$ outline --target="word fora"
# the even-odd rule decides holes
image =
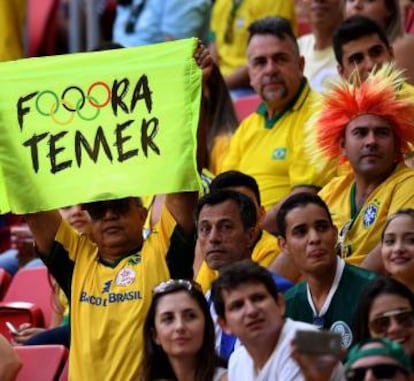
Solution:
[[[138,156],[139,152],[138,143],[143,154],[147,158],[151,149],[157,156],[161,154],[160,150],[154,140],[159,130],[159,122],[158,118],[154,117],[148,120],[143,118],[140,125],[132,119],[122,123],[118,123],[114,132],[111,132],[111,136],[115,134],[114,141],[110,144],[106,136],[103,128],[99,126],[96,131],[92,145],[80,131],[71,131],[65,130],[55,134],[47,132],[39,134],[35,134],[29,139],[23,142],[23,146],[28,147],[30,151],[32,167],[36,174],[39,170],[39,145],[43,143],[43,147],[48,147],[48,153],[46,156],[50,162],[50,172],[54,174],[60,171],[70,168],[75,160],[78,167],[81,167],[84,155],[87,155],[95,164],[102,155],[112,163],[115,155],[118,162],[122,162]],[[128,132],[127,130],[133,127],[137,128],[137,123],[139,132],[135,131]],[[110,147],[112,145],[117,148],[114,156]],[[69,132],[73,137],[73,141],[66,136]],[[75,159],[69,159],[74,153]],[[71,150],[67,150],[67,146],[71,146]],[[66,160],[61,158],[66,154]]]
[[[144,100],[147,112],[151,114],[152,106],[152,91],[149,86],[148,77],[144,74],[139,78],[135,84],[130,101],[128,103],[125,98],[129,93],[130,85],[130,81],[127,77],[120,80],[114,80],[111,88],[105,81],[98,81],[89,85],[86,93],[78,86],[69,86],[64,89],[60,97],[52,90],[34,91],[19,98],[16,105],[17,113],[17,118],[20,130],[23,130],[24,122],[24,117],[34,110],[39,114],[46,117],[50,117],[56,124],[63,125],[68,125],[74,120],[75,112],[83,121],[91,121],[97,119],[100,113],[100,109],[110,104],[114,115],[118,117],[118,110],[120,109],[126,114],[133,113],[139,100]],[[104,89],[106,94],[104,99],[99,103],[97,99],[97,95],[92,93],[100,88]],[[68,112],[68,116],[63,119],[58,119],[57,114],[61,106]],[[88,115],[82,110],[86,106],[95,109],[94,113]],[[78,100],[73,100],[74,95]]]

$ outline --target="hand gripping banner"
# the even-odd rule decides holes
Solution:
[[[196,161],[197,135],[201,89],[201,72],[193,58],[197,42],[195,38],[142,47],[19,60],[0,64],[0,200],[0,212],[29,213],[90,201],[184,191],[199,190],[199,183]]]

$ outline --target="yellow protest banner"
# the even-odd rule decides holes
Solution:
[[[142,47],[20,60],[0,64],[0,200],[0,212],[29,213],[90,201],[182,191],[199,190],[199,182],[196,163],[196,139],[201,91],[201,72],[193,58],[197,40],[189,39]]]

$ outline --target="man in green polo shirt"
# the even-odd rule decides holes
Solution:
[[[364,288],[376,275],[372,272],[347,264],[337,254],[336,247],[338,232],[333,222],[327,206],[319,196],[307,193],[300,193],[291,196],[280,207],[277,217],[277,223],[279,234],[279,242],[282,249],[291,259],[302,274],[305,280],[301,282],[286,292],[286,316],[296,320],[314,324],[319,328],[328,329],[340,333],[342,337],[342,346],[348,348],[353,341],[351,328],[356,302]]]

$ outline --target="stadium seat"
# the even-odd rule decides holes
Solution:
[[[300,18],[298,24],[298,37],[305,35],[312,32],[311,27],[307,19]]]
[[[10,248],[10,227],[8,226],[1,226],[0,229],[0,254]]]
[[[59,381],[68,381],[68,372],[69,360],[68,358],[63,369],[60,376]]]
[[[10,321],[17,327],[22,323],[27,322],[38,327],[49,327],[51,321],[52,309],[52,288],[49,282],[49,275],[46,267],[21,269],[15,274],[3,299],[0,303],[0,333],[10,339],[10,333],[5,325],[5,321]]]
[[[30,57],[48,55],[53,55],[55,51],[57,32],[57,13],[59,4],[59,0],[28,0],[27,5],[27,55]]]
[[[10,275],[5,269],[1,268],[0,269],[0,301],[1,301],[12,279]]]
[[[22,361],[23,365],[15,381],[52,381],[59,380],[68,358],[68,351],[63,345],[40,345],[38,346],[16,346],[15,349]]]
[[[246,117],[255,111],[259,105],[261,101],[260,97],[257,95],[250,95],[252,96],[247,96],[241,97],[237,99],[233,102],[236,114],[237,117],[239,122],[240,122]]]

